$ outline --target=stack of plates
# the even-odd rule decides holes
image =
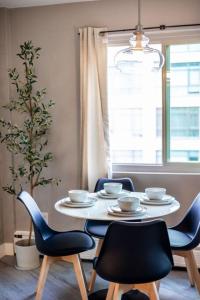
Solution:
[[[97,200],[97,198],[93,197],[88,197],[87,201],[81,202],[76,202],[70,201],[72,200],[68,197],[64,199],[63,199],[61,203],[64,206],[74,208],[81,208],[93,206]]]
[[[174,200],[175,198],[170,195],[167,195],[163,196],[162,200],[153,199],[149,199],[145,194],[143,197],[142,195],[141,203],[149,205],[166,205],[171,204]]]
[[[113,216],[122,217],[137,217],[141,216],[145,214],[147,209],[145,207],[141,206],[139,206],[136,210],[132,211],[127,211],[129,212],[123,211],[122,211],[120,207],[117,205],[112,206],[108,207],[108,214]]]
[[[112,193],[108,193],[104,190],[100,190],[102,191],[97,192],[97,196],[100,198],[109,199],[117,199],[123,196],[127,196],[130,192],[125,190],[123,190],[119,193],[116,194]]]

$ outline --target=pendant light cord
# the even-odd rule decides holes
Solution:
[[[141,27],[141,2],[142,1],[138,0],[138,27]]]

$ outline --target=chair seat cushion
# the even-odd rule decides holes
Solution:
[[[66,232],[58,232],[54,234],[46,240],[44,242],[41,250],[38,244],[38,250],[42,253],[46,255],[53,256],[63,256],[77,254],[91,249],[94,248],[95,244],[94,240],[87,233],[80,231],[70,231]]]
[[[110,223],[109,221],[102,221],[88,220],[85,226],[86,231],[91,235],[95,237],[100,239],[104,238],[107,231],[108,227]]]
[[[192,240],[190,236],[183,232],[176,230],[172,229],[168,229],[168,231],[170,242],[171,248],[174,250],[190,250],[190,247],[188,247]]]
[[[148,296],[141,292],[137,290],[132,290],[128,292],[124,294],[123,293],[122,300],[150,300]],[[107,295],[108,290],[107,289],[103,289],[95,292],[89,295],[88,299],[91,300],[105,300]]]
[[[94,237],[101,239],[103,239],[104,238],[107,231],[108,227],[111,222],[112,221],[101,221],[91,220],[87,220],[85,226],[85,231],[87,232]],[[130,220],[127,222],[135,222],[131,220]],[[139,221],[138,219],[137,221]]]

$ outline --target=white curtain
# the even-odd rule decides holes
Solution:
[[[96,28],[88,27],[79,29],[80,35],[80,91],[81,113],[81,152],[82,156],[81,159],[82,166],[81,173],[81,184],[82,188],[89,189],[89,191],[93,191],[96,182],[99,177],[108,176],[110,172],[109,169],[110,162],[109,147],[108,113],[107,92],[107,47],[105,41],[105,37],[98,33],[106,28]]]

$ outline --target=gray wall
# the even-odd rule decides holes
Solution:
[[[36,46],[42,46],[41,58],[37,68],[41,87],[46,87],[50,98],[54,99],[56,106],[53,113],[53,126],[51,133],[49,147],[56,157],[48,170],[49,176],[59,176],[63,182],[58,187],[50,187],[38,190],[36,197],[42,210],[49,212],[49,222],[59,229],[79,227],[81,222],[60,215],[53,209],[55,201],[61,198],[67,194],[67,190],[78,187],[80,182],[80,174],[79,115],[79,38],[77,34],[77,28],[84,26],[90,26],[114,28],[127,28],[134,27],[137,21],[137,0],[102,0],[100,1],[52,6],[25,8],[9,10],[10,37],[11,51],[9,57],[9,66],[20,66],[16,56],[19,45],[26,40],[32,40]],[[142,10],[142,22],[144,26],[154,26],[162,24],[200,23],[200,0],[195,0],[144,0]],[[145,185],[157,185],[166,186],[169,192],[175,195],[182,205],[181,210],[168,221],[173,223],[182,215],[192,198],[199,190],[200,179],[198,175],[192,176],[144,174],[137,174],[133,176],[137,190],[144,190]],[[11,215],[9,223],[4,218],[4,241],[12,241],[14,216],[12,216],[11,202],[8,198],[4,203],[4,216]],[[26,230],[28,222],[27,214],[21,206],[17,203],[16,212],[16,228]],[[6,171],[7,160],[3,155],[2,164]],[[7,82],[1,82],[1,92],[5,89]],[[0,192],[0,198],[6,197]],[[1,54],[0,62],[5,57]],[[4,66],[4,75],[6,79],[6,71]],[[3,178],[7,179],[4,173]]]
[[[5,54],[4,34],[4,11],[2,8],[0,11],[0,42],[1,40],[0,47],[0,98],[1,102],[4,96],[4,88],[5,84],[7,87],[7,83],[4,83],[4,77],[5,71],[4,67],[3,58]],[[2,244],[3,240],[3,205],[2,198],[0,198],[0,244]],[[1,170],[2,168],[2,154],[1,156]],[[1,172],[1,183],[2,181],[2,173],[4,172]]]
[[[10,47],[9,40],[10,40],[9,33],[9,18],[7,9],[0,9],[0,100],[1,106],[8,102],[9,96],[9,90],[8,71],[7,73],[9,62],[9,51]],[[0,188],[0,245],[6,236],[10,237],[10,232],[13,231],[14,221],[14,210],[12,197],[11,197],[5,193]],[[0,177],[0,182],[1,186],[5,186],[9,178],[8,171],[8,167],[10,160],[10,155],[6,151],[4,147],[0,143],[0,170],[1,168]],[[9,117],[10,116],[5,114],[1,108],[1,116]]]

